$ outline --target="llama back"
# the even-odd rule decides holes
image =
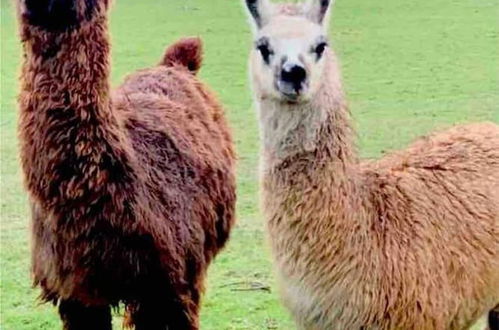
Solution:
[[[459,329],[465,326],[466,317],[479,318],[484,310],[492,309],[499,301],[499,148],[499,127],[491,123],[460,126],[420,139],[406,150],[388,156],[380,161],[364,165],[367,183],[371,186],[372,228],[382,240],[384,270],[392,274],[386,278],[385,286],[390,289],[387,301],[394,301],[387,309],[396,325],[406,323],[404,311],[394,306],[410,306],[412,302],[418,301],[423,306],[439,305],[432,314],[436,320],[452,320],[452,324],[445,324],[446,328]],[[430,325],[421,322],[423,328]],[[406,246],[401,246],[399,242],[405,242]],[[436,302],[435,295],[440,297]]]
[[[140,171],[146,183],[143,193],[157,202],[148,205],[148,210],[158,222],[150,221],[144,224],[153,235],[168,249],[170,244],[166,238],[170,234],[162,231],[177,232],[177,240],[182,241],[185,246],[198,244],[195,237],[183,235],[182,226],[187,226],[191,232],[201,223],[216,223],[206,235],[206,254],[204,259],[208,262],[225,243],[228,238],[230,228],[234,221],[235,179],[234,175],[235,157],[230,131],[224,117],[224,109],[211,90],[195,76],[195,72],[200,68],[202,60],[202,44],[200,38],[187,38],[176,42],[168,47],[159,65],[132,73],[113,94],[114,108],[127,132],[130,143],[139,164],[142,164]]]
[[[235,154],[231,140],[231,134],[224,118],[224,109],[213,94],[195,75],[201,64],[202,52],[201,41],[195,38],[181,40],[168,48],[159,66],[132,73],[113,94],[114,106],[122,121],[139,164],[144,185],[138,195],[139,205],[148,205],[143,211],[149,214],[148,221],[143,223],[144,228],[152,235],[163,256],[173,255],[176,259],[186,258],[185,264],[173,264],[171,259],[162,257],[161,262],[177,278],[181,278],[201,292],[203,288],[202,278],[203,272],[228,239],[230,230],[235,220]],[[133,312],[138,306],[132,303],[127,306],[125,325],[133,323]],[[198,233],[201,227],[204,231],[202,239],[189,233]],[[182,247],[185,255],[176,254],[177,245]],[[194,277],[200,273],[202,277]]]

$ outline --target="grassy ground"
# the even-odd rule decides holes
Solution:
[[[450,0],[386,1],[338,0],[334,12],[332,28],[334,43],[342,62],[345,85],[359,132],[359,146],[363,157],[376,157],[388,150],[404,146],[416,136],[460,122],[487,120],[499,122],[499,2],[495,0]],[[117,0],[111,15],[113,47],[113,84],[117,85],[126,74],[157,62],[165,45],[184,35],[201,35],[206,44],[206,61],[201,75],[218,93],[226,105],[236,139],[240,158],[238,175],[239,183],[238,225],[226,250],[218,257],[209,274],[208,288],[202,312],[202,329],[293,329],[292,323],[278,301],[257,204],[257,177],[258,137],[246,72],[247,51],[252,43],[242,8],[238,0],[141,0]],[[1,116],[0,121],[1,161],[1,318],[0,329],[58,329],[59,323],[53,306],[36,304],[37,291],[30,287],[29,266],[29,223],[26,197],[23,189],[16,147],[16,96],[19,62],[21,57],[11,0],[1,0]],[[271,292],[264,290],[240,291],[251,287],[251,281],[271,287]]]

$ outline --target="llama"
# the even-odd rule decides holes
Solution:
[[[262,206],[283,301],[301,329],[465,329],[499,304],[499,127],[492,123],[464,125],[421,139],[405,150],[394,153],[378,161],[360,162],[355,148],[350,116],[342,90],[337,60],[327,41],[330,0],[314,0],[293,4],[274,4],[266,0],[245,0],[254,32],[255,46],[250,55],[250,74],[260,122],[262,144],[261,167]],[[498,329],[497,310],[489,315],[491,328]]]
[[[201,42],[198,38],[185,39],[169,47],[159,65],[133,74],[111,95],[109,84],[109,47],[107,20],[108,0],[17,0],[24,54],[21,79],[19,134],[22,165],[29,194],[33,220],[32,265],[35,285],[42,287],[42,300],[56,303],[65,329],[112,329],[110,308],[122,302],[127,306],[128,320],[136,329],[199,329],[198,314],[204,279],[208,265],[227,240],[235,218],[235,156],[230,132],[224,118],[224,110],[215,97],[194,75],[201,66]]]

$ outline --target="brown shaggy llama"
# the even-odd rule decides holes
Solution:
[[[354,136],[349,112],[343,95],[337,61],[327,42],[329,0],[312,0],[298,4],[273,4],[266,0],[246,0],[254,30],[256,43],[250,61],[254,93],[258,109],[263,143],[262,158],[262,204],[284,303],[292,313],[300,329],[465,329],[499,304],[499,126],[492,123],[474,124],[458,127],[421,139],[407,149],[373,162],[360,162],[353,142]],[[499,329],[498,310],[490,313],[490,328]]]
[[[20,136],[22,164],[32,209],[33,225],[32,263],[35,283],[43,289],[42,299],[56,303],[65,329],[111,329],[110,307],[122,302],[126,303],[131,323],[138,329],[199,329],[198,314],[204,279],[208,265],[227,240],[234,221],[235,195],[235,156],[223,109],[214,96],[194,75],[201,65],[201,45],[199,39],[185,39],[170,47],[159,65],[133,74],[112,95],[109,86],[109,43],[107,22],[108,0],[18,0],[21,39],[24,47],[20,101]]]

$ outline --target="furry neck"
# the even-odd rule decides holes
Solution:
[[[359,240],[345,240],[350,234],[351,224],[357,224],[359,237],[367,237],[369,230],[368,221],[363,221],[366,207],[366,188],[360,171],[348,109],[345,103],[337,67],[333,57],[327,65],[322,85],[311,102],[299,106],[279,105],[265,99],[260,103],[263,146],[261,162],[262,211],[265,217],[275,258],[282,274],[289,278],[297,274],[298,277],[307,272],[306,268],[299,268],[299,264],[309,266],[308,262],[296,263],[287,258],[294,260],[300,256],[309,261],[314,259],[326,242],[330,246],[335,246],[340,252],[359,251],[359,247],[345,248],[348,244]],[[323,232],[326,227],[333,236],[323,236],[316,234]],[[350,256],[345,256],[345,260],[349,260]]]
[[[319,169],[331,164],[340,165],[344,169],[357,163],[357,157],[353,141],[353,131],[351,127],[350,115],[344,99],[338,68],[334,55],[329,52],[322,83],[314,97],[308,102],[296,104],[287,104],[274,99],[261,99],[259,103],[260,122],[263,146],[263,171],[271,171],[285,163],[290,163],[300,161],[311,162],[312,168]]]
[[[124,141],[125,137],[112,110],[108,80],[109,74],[109,42],[107,32],[107,19],[104,13],[96,13],[87,21],[80,22],[77,26],[58,32],[49,31],[33,25],[23,17],[21,27],[21,34],[26,57],[22,69],[21,90],[19,99],[20,109],[19,127],[21,140],[21,157],[28,188],[38,199],[56,206],[60,205],[71,206],[70,201],[76,201],[75,205],[80,205],[97,200],[117,185],[122,185],[131,183],[130,154]]]
[[[304,274],[310,274],[311,264],[324,252],[324,245],[338,252],[331,264],[338,260],[354,260],[350,253],[361,254],[365,246],[363,238],[370,237],[369,221],[365,221],[367,189],[361,174],[353,140],[354,135],[351,126],[349,113],[345,103],[335,62],[331,61],[320,88],[312,101],[304,105],[292,107],[275,105],[265,99],[260,105],[263,145],[263,151],[261,167],[261,205],[270,239],[274,257],[280,274],[287,278],[301,279]],[[353,225],[356,229],[356,239],[350,239]],[[358,274],[350,273],[351,281],[355,281]],[[297,299],[302,299],[301,292]],[[277,120],[276,124],[269,119]],[[327,234],[321,235],[327,229]]]

